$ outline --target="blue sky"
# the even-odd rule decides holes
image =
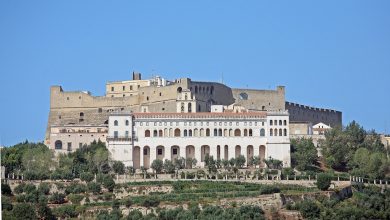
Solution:
[[[278,85],[286,85],[286,100],[317,107],[332,108],[342,111],[344,124],[354,119],[367,128],[390,133],[390,1],[337,1],[191,1],[73,1],[34,1],[0,0],[0,113],[1,117],[0,144],[8,146],[27,139],[33,141],[43,140],[49,111],[49,89],[51,85],[61,85],[66,90],[89,90],[95,95],[104,95],[105,81],[130,79],[132,70],[139,71],[146,77],[157,74],[169,79],[189,77],[195,80],[220,81],[223,73],[225,83],[231,87],[273,89]]]

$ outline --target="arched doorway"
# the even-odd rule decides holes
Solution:
[[[224,158],[225,160],[229,160],[228,147],[228,145],[225,145],[224,148]]]
[[[215,159],[220,160],[221,158],[221,149],[220,145],[217,145],[217,158]]]
[[[133,167],[136,169],[140,169],[140,148],[139,146],[135,146],[133,150]]]
[[[253,147],[254,146],[250,145],[248,146],[247,147],[247,155],[246,155],[247,157],[246,162],[247,160],[247,165],[250,163],[253,158],[254,154],[253,154],[254,152]]]
[[[164,160],[165,154],[165,150],[164,146],[157,146],[156,151],[156,159],[163,160]]]
[[[204,162],[206,155],[210,155],[210,147],[208,145],[205,145],[201,146],[201,162]]]
[[[264,161],[265,157],[265,151],[266,149],[264,145],[260,145],[262,146],[259,146],[259,153],[260,163],[260,167],[264,167],[265,165]]]
[[[235,158],[237,158],[240,154],[241,156],[241,146],[239,145],[238,144],[235,148]]]
[[[180,137],[180,129],[176,128],[174,131],[174,136],[176,137]]]
[[[150,168],[150,150],[149,146],[145,146],[143,149],[143,164],[144,168],[148,168],[146,169]]]
[[[241,130],[239,129],[235,129],[234,134],[234,136],[241,136]]]
[[[171,161],[174,162],[176,158],[177,159],[179,157],[180,153],[180,147],[178,146],[172,146],[171,149]]]
[[[190,145],[186,147],[186,167],[188,168],[192,168],[192,164],[190,163],[189,162],[187,159],[192,158],[192,159],[195,158],[195,147],[192,145]]]

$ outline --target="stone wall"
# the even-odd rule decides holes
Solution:
[[[342,124],[342,112],[334,110],[329,109],[317,108],[298,104],[289,102],[285,102],[285,109],[289,110],[290,116],[290,121],[299,122],[311,122],[312,124],[316,124],[321,122],[325,124],[332,126],[330,127],[341,126]]]
[[[269,111],[270,110],[285,110],[285,86],[278,86],[276,90],[265,90],[243,89],[232,89],[232,93],[236,104],[240,105],[248,109]]]

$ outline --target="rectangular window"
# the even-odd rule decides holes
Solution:
[[[174,148],[173,151],[173,155],[177,155],[177,148]]]
[[[162,148],[158,149],[158,155],[162,155],[163,153],[162,149],[160,149]]]
[[[122,86],[123,90],[124,92],[125,90],[125,86]]]
[[[148,150],[146,149],[143,150],[143,155],[146,155],[144,156],[148,155]]]
[[[270,121],[270,125],[273,125],[273,121],[271,119]]]
[[[72,151],[72,144],[73,143],[69,142],[67,144],[67,149],[68,151]]]
[[[111,87],[111,91],[114,91],[114,87]]]
[[[133,86],[130,86],[130,90],[133,90]]]
[[[129,131],[125,131],[125,137],[128,138],[129,136]]]
[[[118,138],[118,131],[114,131],[114,138]]]

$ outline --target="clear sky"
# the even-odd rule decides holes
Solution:
[[[106,81],[130,79],[132,70],[139,71],[146,77],[157,74],[169,79],[189,77],[195,80],[221,81],[222,75],[225,83],[232,87],[274,89],[278,85],[286,85],[286,100],[308,105],[339,110],[343,112],[343,124],[355,119],[367,129],[374,129],[379,132],[390,131],[390,0],[362,1],[355,0],[347,1],[226,1],[140,1],[77,1],[0,0],[0,144],[8,146],[24,140],[39,141],[43,140],[49,112],[49,91],[51,85],[61,85],[64,90],[89,90],[95,95],[104,95]]]

